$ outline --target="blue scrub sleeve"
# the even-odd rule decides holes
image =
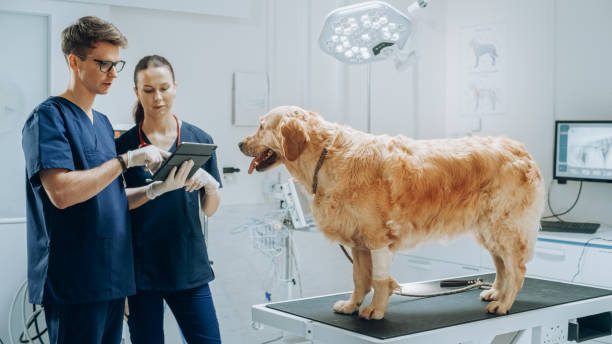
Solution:
[[[201,167],[206,171],[218,181],[220,189],[223,186],[221,180],[217,164],[216,152],[213,152],[211,158]]]
[[[40,185],[39,172],[44,169],[59,168],[71,170],[75,169],[71,146],[66,134],[66,128],[64,120],[57,109],[50,106],[39,106],[25,124],[22,133],[22,144],[26,162],[26,167],[28,180],[34,185]]]

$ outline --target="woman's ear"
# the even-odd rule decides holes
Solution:
[[[288,161],[295,161],[303,151],[309,141],[309,138],[304,126],[303,122],[295,118],[291,118],[281,125],[281,131],[283,154]]]
[[[133,89],[135,94],[138,99],[139,99],[138,96],[138,91],[137,87],[134,87]]]

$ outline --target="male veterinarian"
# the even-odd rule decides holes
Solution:
[[[117,156],[110,122],[105,115],[92,109],[96,94],[106,94],[125,63],[119,59],[119,48],[126,46],[127,40],[115,26],[96,17],[83,17],[62,32],[62,49],[70,69],[70,80],[66,91],[58,96],[50,97],[35,108],[25,123],[22,142],[26,164],[28,271],[29,298],[32,303],[44,305],[50,343],[88,343],[95,344],[120,343],[125,296],[135,293],[130,225],[126,195],[120,175],[128,167],[145,165],[154,168],[163,161],[164,152],[150,146]]]

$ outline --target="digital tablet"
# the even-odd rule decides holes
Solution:
[[[211,157],[217,146],[213,144],[196,143],[188,142],[182,142],[173,154],[168,159],[164,161],[159,169],[155,173],[152,178],[153,181],[164,181],[167,177],[173,167],[177,166],[177,170],[184,161],[193,160],[194,164],[188,175],[188,179]]]

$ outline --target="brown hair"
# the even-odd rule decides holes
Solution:
[[[62,50],[67,62],[69,54],[73,54],[83,59],[94,49],[93,43],[100,42],[107,42],[112,44],[121,48],[127,47],[127,38],[111,23],[94,16],[86,16],[77,20],[75,24],[69,26],[62,31]]]
[[[157,55],[151,55],[141,58],[137,64],[134,71],[134,84],[137,88],[137,73],[150,67],[167,67],[172,75],[172,81],[175,82],[175,75],[172,66],[169,61],[165,58],[161,56]],[[133,115],[135,123],[137,124],[141,123],[144,119],[144,110],[142,104],[138,100],[135,106],[134,105]]]

